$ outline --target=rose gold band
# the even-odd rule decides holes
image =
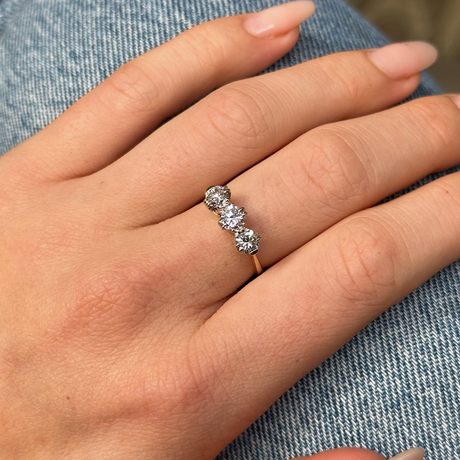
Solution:
[[[252,255],[252,257],[255,268],[257,275],[259,275],[262,273],[263,269],[257,257],[257,255]]]

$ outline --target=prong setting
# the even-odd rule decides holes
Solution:
[[[229,205],[230,203],[231,192],[227,186],[211,186],[206,190],[204,202],[207,207],[212,211],[216,213],[222,208]]]
[[[247,228],[245,228],[236,234],[235,239],[235,243],[237,250],[246,254],[253,255],[258,254],[259,247],[260,237],[257,232]]]
[[[232,204],[230,204],[220,209],[220,217],[219,224],[223,229],[231,231],[235,233],[239,231],[244,229],[244,221],[246,213],[244,209]]]
[[[243,207],[238,207],[230,202],[231,192],[225,184],[224,186],[211,186],[206,190],[204,202],[207,207],[213,212],[220,217],[219,224],[223,229],[233,232],[235,235],[235,246],[238,251],[249,255],[254,256],[258,253],[260,240],[259,234],[253,230],[245,227],[245,220],[246,212]],[[262,268],[258,269],[258,273],[261,272]]]

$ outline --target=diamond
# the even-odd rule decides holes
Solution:
[[[236,233],[235,240],[236,247],[239,251],[247,254],[254,255],[258,252],[259,247],[260,237],[256,232],[250,229],[244,228],[241,232]]]
[[[220,209],[220,216],[219,225],[224,229],[234,232],[238,231],[243,230],[244,226],[244,220],[246,213],[244,209],[232,204],[231,204]]]
[[[230,202],[230,198],[231,192],[227,186],[210,186],[206,191],[204,202],[209,209],[214,212],[223,207],[227,206]]]

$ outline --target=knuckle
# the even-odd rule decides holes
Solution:
[[[321,86],[327,88],[328,97],[333,96],[333,100],[340,100],[341,104],[351,103],[355,105],[357,100],[363,92],[363,88],[369,77],[365,75],[365,70],[361,70],[360,66],[350,66],[350,57],[349,53],[335,53],[330,55],[324,56],[316,60],[316,65],[314,75],[320,82]]]
[[[184,362],[184,358],[173,362],[166,362],[152,374],[148,374],[143,378],[138,380],[136,392],[140,397],[140,407],[145,406],[146,402],[150,410],[162,418],[168,418],[175,414],[184,414],[190,410],[195,411],[199,409],[206,397],[208,390],[208,383],[200,377],[199,373]]]
[[[182,35],[182,40],[184,40],[187,46],[187,52],[182,56],[191,55],[194,59],[198,59],[201,65],[204,66],[206,73],[216,77],[222,74],[222,65],[227,62],[228,44],[225,37],[233,35],[231,31],[228,31],[228,35],[224,34],[227,22],[220,19],[205,22],[197,25],[186,31]]]
[[[123,267],[107,268],[104,272],[90,273],[85,278],[80,291],[80,300],[77,305],[80,311],[84,313],[85,318],[91,318],[107,316],[112,313],[118,307],[122,308],[127,300],[131,298],[133,291],[127,279],[127,270]]]
[[[306,154],[299,155],[298,162],[291,162],[292,166],[290,173],[291,182],[295,187],[295,193],[300,188],[322,206],[340,210],[351,200],[360,200],[369,193],[369,187],[370,183],[366,165],[357,152],[360,150],[359,142],[350,132],[332,125],[325,125],[311,131],[307,136]],[[310,184],[314,186],[313,193]]]
[[[270,112],[267,101],[258,93],[243,83],[232,83],[224,86],[214,92],[209,99],[206,109],[209,126],[213,128],[218,134],[219,140],[233,147],[250,150],[260,147],[270,129],[270,125],[266,114]]]
[[[456,108],[449,97],[445,96],[433,96],[416,99],[407,104],[410,115],[414,119],[419,121],[419,125],[424,127],[420,130],[429,143],[437,148],[447,148],[457,137],[460,133],[458,108]]]
[[[195,351],[192,337],[187,345],[179,347],[169,355],[168,359],[159,359],[156,366],[152,369],[148,366],[140,371],[139,377],[135,381],[135,389],[129,389],[130,399],[134,394],[134,402],[131,398],[131,404],[135,406],[137,398],[140,407],[147,407],[149,412],[153,412],[162,419],[169,418],[176,415],[182,416],[188,412],[196,412],[208,403],[212,396],[218,377],[214,366],[202,352]],[[184,345],[188,340],[184,337]]]
[[[148,71],[144,69],[144,57],[141,56],[124,64],[105,80],[104,85],[104,91],[98,93],[102,103],[110,106],[110,110],[116,113],[122,112],[132,115],[149,113],[157,108],[163,92],[159,83],[154,79],[155,73],[150,76]]]
[[[402,256],[402,248],[394,234],[381,218],[376,217],[373,212],[358,216],[354,216],[342,222],[338,229],[336,240],[336,245],[330,254],[334,274],[331,278],[335,297],[344,299],[355,305],[371,306],[380,304],[395,289],[397,281],[397,270],[398,263]]]
[[[97,265],[78,275],[73,281],[78,294],[65,312],[61,322],[57,326],[57,332],[65,330],[67,334],[90,334],[110,341],[130,337],[144,325],[150,315],[161,307],[165,301],[161,283],[157,282],[154,266],[150,273],[146,267],[128,258],[120,258],[120,260],[106,261],[103,268]]]

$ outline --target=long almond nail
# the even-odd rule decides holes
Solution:
[[[406,42],[402,43],[391,44],[369,52],[369,58],[377,67],[391,78],[395,80],[404,79],[408,78],[431,66],[437,60],[438,52],[434,46],[425,42]]]
[[[422,460],[424,456],[425,452],[423,448],[419,447],[415,447],[402,452],[388,460]]]
[[[252,14],[244,23],[244,27],[248,33],[261,38],[273,38],[277,36],[283,35],[293,29],[313,14],[315,10],[315,6],[314,2],[301,0],[274,6],[263,11]]]
[[[460,108],[460,95],[456,94],[458,95],[449,95],[452,99],[455,104]]]

